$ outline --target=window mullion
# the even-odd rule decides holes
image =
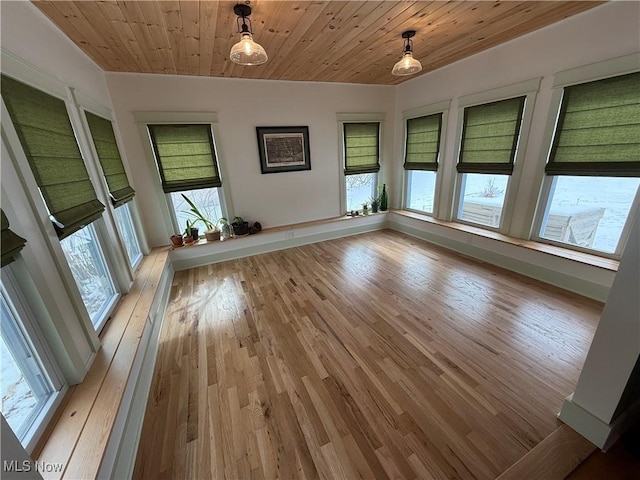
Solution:
[[[126,258],[124,247],[118,240],[119,234],[113,213],[113,209],[108,185],[99,165],[99,160],[96,154],[87,120],[79,103],[74,89],[69,88],[69,96],[72,101],[72,107],[69,115],[86,167],[99,199],[106,207],[100,220],[93,222],[98,243],[107,266],[107,272],[118,294],[128,291],[129,286],[133,280],[133,273]]]
[[[636,192],[633,202],[619,238],[618,243],[616,247],[615,253],[616,257],[620,257],[622,253],[630,235],[631,230],[634,217],[638,215],[640,210],[640,187]]]

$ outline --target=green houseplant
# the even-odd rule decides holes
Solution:
[[[236,216],[231,224],[233,228],[235,236],[240,236],[247,235],[249,230],[249,223],[239,216]]]
[[[186,220],[186,228],[183,234],[186,245],[187,244],[193,243],[197,241],[199,237],[199,233],[198,228],[194,226],[198,220],[192,220],[194,221]]]
[[[379,196],[375,196],[370,198],[371,212],[373,213],[377,213],[379,209],[380,201],[380,200]]]
[[[204,233],[207,241],[212,241],[219,240],[220,236],[220,231],[217,226],[219,220],[215,221],[205,216],[198,208],[193,201],[188,198],[185,194],[181,194],[184,199],[190,207],[190,211],[184,212],[195,218],[194,223],[198,222],[198,221],[203,223],[205,227]]]

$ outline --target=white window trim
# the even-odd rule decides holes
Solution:
[[[97,197],[105,207],[101,220],[94,222],[99,244],[117,293],[127,292],[132,284],[133,280],[133,272],[130,267],[125,252],[122,248],[114,218],[108,187],[106,183],[84,112],[84,107],[79,103],[75,89],[69,88],[67,108],[74,133],[89,176],[95,190]],[[108,312],[106,317],[99,322],[102,325],[111,312]]]
[[[86,168],[99,200],[107,206],[101,220],[95,222],[98,239],[106,261],[109,273],[116,287],[118,295],[129,290],[133,280],[132,272],[129,268],[125,252],[118,252],[114,247],[115,237],[115,224],[109,205],[109,198],[93,147],[85,117],[80,110],[85,107],[108,118],[112,117],[110,109],[85,94],[76,90],[54,76],[1,47],[0,52],[3,73],[17,80],[64,101],[71,124]],[[58,240],[37,186],[3,100],[2,105],[2,121],[6,144],[16,158],[16,167],[21,177],[25,192],[31,203],[59,270],[65,281],[65,286],[74,304],[78,301],[79,292],[67,264]]]
[[[454,181],[452,209],[445,220],[452,220],[456,222],[470,225],[507,235],[512,235],[511,227],[519,184],[521,180],[524,161],[528,143],[528,139],[531,128],[535,104],[542,78],[538,77],[513,84],[484,91],[460,97],[458,101],[458,113],[457,117],[455,163],[457,164],[461,147],[462,132],[464,125],[464,108],[524,96],[526,97],[524,110],[514,164],[513,172],[508,180],[499,228],[494,228],[464,221],[456,217],[461,202],[462,175],[454,169]]]
[[[24,262],[26,268],[18,270],[23,274],[19,276],[21,288],[27,293],[32,309],[36,310],[38,320],[47,330],[47,338],[53,342],[52,346],[56,356],[64,370],[65,378],[71,383],[78,383],[84,376],[93,358],[93,354],[100,346],[99,338],[92,326],[88,316],[81,313],[87,309],[79,308],[75,296],[69,293],[67,282],[58,265],[58,260],[52,251],[52,241],[60,245],[55,232],[48,238],[33,199],[29,196],[25,182],[20,175],[15,156],[11,151],[3,127],[2,136],[2,205],[16,233],[29,232],[28,241],[15,263]],[[17,155],[24,155],[20,149]]]
[[[5,104],[2,99],[2,129],[3,137],[15,160],[15,167],[21,178],[25,193],[29,199],[58,271],[63,279],[65,289],[85,330],[94,328],[61,246],[60,241],[49,218],[49,214],[46,207],[12,121]],[[99,199],[100,199],[100,188],[96,188],[95,166],[92,161],[87,161],[86,139],[78,123],[79,112],[74,108],[71,89],[67,87],[67,96],[62,98],[49,91],[42,90],[47,93],[63,100],[86,167]],[[109,273],[116,288],[116,294],[120,295],[123,290],[121,280],[125,273],[115,266],[113,248],[104,227],[104,218],[100,216],[94,223]],[[99,323],[103,325],[106,321],[117,303],[117,297],[104,312],[104,316]],[[88,337],[93,344],[93,348],[97,348],[99,344],[96,337],[89,333]]]
[[[614,259],[619,259],[630,235],[631,221],[640,209],[640,194],[637,193],[633,201],[615,252],[611,254],[592,249],[572,245],[547,239],[540,236],[540,231],[544,218],[550,208],[549,197],[552,191],[554,179],[558,176],[548,175],[544,172],[551,150],[553,137],[556,129],[564,88],[576,84],[591,82],[635,72],[640,70],[640,59],[637,54],[631,54],[558,72],[554,76],[552,87],[551,100],[542,141],[543,148],[538,167],[542,181],[538,197],[530,234],[530,238],[541,243],[555,245],[559,247]]]
[[[29,346],[36,354],[43,370],[54,390],[51,396],[33,421],[21,440],[26,451],[30,454],[46,429],[48,424],[55,414],[57,406],[61,403],[68,388],[61,371],[57,364],[44,335],[37,325],[34,314],[27,299],[20,288],[14,272],[16,263],[3,267],[2,278],[2,287],[3,293],[12,304],[21,324],[17,326],[22,330]]]
[[[124,244],[124,240],[119,240],[125,251],[126,256],[130,261],[130,268],[132,272],[138,267],[145,254],[142,243],[138,234],[139,229],[140,231],[140,222],[135,220],[138,214],[136,205],[132,200],[114,209],[114,222],[115,220],[116,211],[121,208],[128,208],[129,215],[140,252],[136,257],[137,258],[130,259],[125,245]],[[137,215],[134,218],[134,208]],[[123,237],[119,231],[119,238]]]
[[[340,201],[340,209],[338,216],[347,214],[346,199],[346,177],[344,173],[345,158],[344,157],[344,123],[360,123],[379,122],[379,155],[380,171],[376,173],[375,180],[376,185],[387,182],[381,181],[385,178],[381,173],[384,169],[383,152],[384,124],[386,115],[383,113],[337,113],[337,122],[339,145],[338,159],[339,163]]]
[[[440,173],[442,169],[442,162],[445,157],[446,129],[451,101],[450,99],[444,101],[403,111],[402,116],[402,165],[399,166],[403,170],[402,181],[402,208],[406,210],[428,215],[434,217],[438,211],[439,203],[438,199],[442,188],[442,181],[443,175]],[[436,172],[433,207],[430,213],[419,210],[408,208],[409,178],[410,170],[404,170],[404,160],[406,156],[407,120],[432,115],[442,113],[438,162],[438,169]]]
[[[121,291],[128,292],[133,283],[135,269],[140,260],[131,266],[128,256],[115,220],[114,208],[112,204],[108,186],[93,140],[85,112],[93,113],[107,119],[112,122],[117,147],[120,153],[125,171],[130,183],[132,177],[126,160],[126,156],[118,130],[112,118],[111,111],[89,100],[73,91],[76,106],[81,111],[78,120],[88,141],[86,146],[87,152],[91,157],[96,170],[96,176],[95,183],[99,183],[101,193],[104,197],[104,202],[107,211],[106,228],[109,236],[114,239],[115,249],[111,254],[118,264],[117,272],[127,272],[118,275],[118,283]],[[150,252],[145,233],[141,227],[136,197],[129,202],[133,226],[137,237],[140,249],[144,255]]]
[[[224,172],[226,171],[225,156],[222,151],[219,139],[218,118],[216,112],[191,112],[139,111],[132,113],[140,135],[142,142],[148,169],[151,178],[157,178],[156,198],[161,210],[167,238],[176,233],[182,232],[178,225],[170,196],[163,191],[148,128],[148,124],[211,124],[215,153],[222,185],[220,189],[220,198],[222,213],[228,218],[233,218],[233,210],[229,187],[224,185]]]

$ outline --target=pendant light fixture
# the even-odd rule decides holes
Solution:
[[[235,63],[242,65],[259,65],[265,63],[268,59],[267,53],[261,45],[253,41],[252,35],[251,22],[248,17],[251,15],[251,6],[244,4],[236,4],[234,7],[234,13],[238,16],[237,21],[238,31],[241,35],[240,41],[233,46],[230,53],[230,59]]]
[[[422,65],[417,59],[413,58],[412,47],[412,42],[411,38],[415,35],[416,31],[412,30],[402,32],[402,37],[404,39],[403,58],[395,64],[392,70],[392,75],[402,76],[411,75],[420,72],[422,69]]]

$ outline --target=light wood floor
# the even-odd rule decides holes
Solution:
[[[135,478],[240,479],[356,478],[493,479],[556,429],[561,401],[573,391],[603,305],[559,289],[457,255],[395,232],[387,230],[216,264],[177,273],[164,327],[135,469]]]

